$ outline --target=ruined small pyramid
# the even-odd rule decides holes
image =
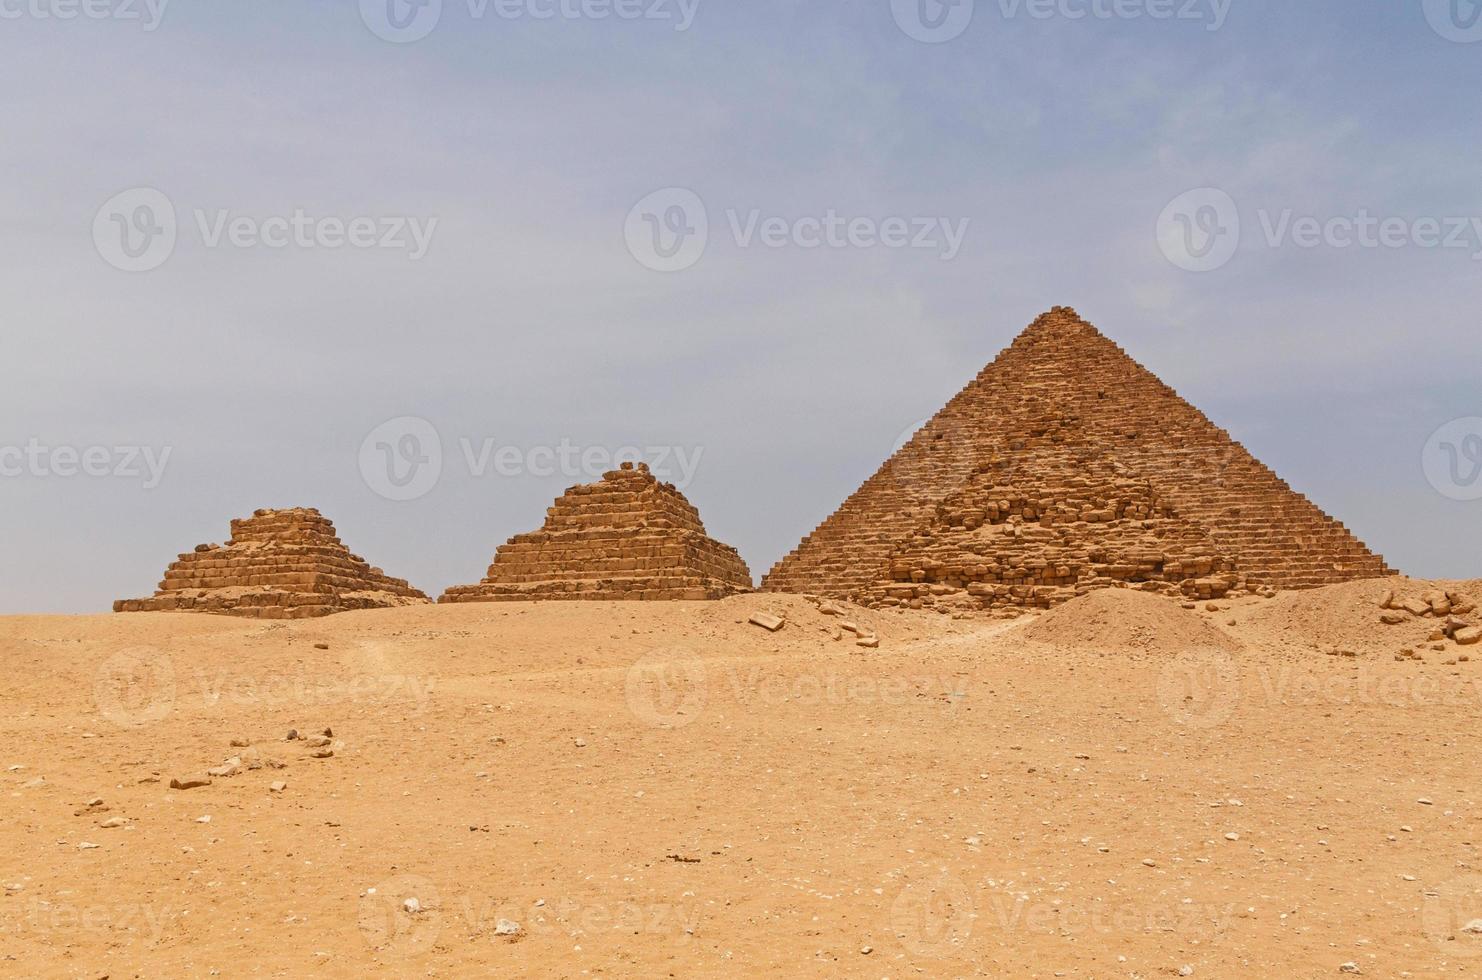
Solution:
[[[657,481],[644,464],[623,463],[622,469],[605,473],[600,483],[571,487],[550,509],[542,530],[516,536],[499,549],[481,584],[450,588],[439,602],[553,600],[711,600],[753,589],[749,570],[735,549],[709,538],[696,510],[673,485]]]
[[[294,619],[324,616],[348,610],[381,608],[429,602],[427,596],[399,579],[390,578],[355,555],[338,539],[333,524],[312,507],[280,510],[257,510],[252,517],[231,521],[231,538],[225,545],[201,544],[169,566],[153,598],[119,601],[114,604],[114,612],[172,611],[199,612],[268,619]]]
[[[1122,586],[1199,598],[1223,596],[1234,590],[1301,589],[1393,573],[1380,557],[1249,454],[1242,446],[1068,307],[1057,307],[1039,317],[763,580],[766,591],[819,593],[879,606],[933,607],[965,612],[1051,606],[1100,587]]]

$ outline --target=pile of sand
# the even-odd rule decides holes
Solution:
[[[1339,584],[1312,590],[1285,592],[1239,617],[1250,639],[1275,645],[1305,645],[1325,650],[1336,649],[1365,653],[1393,653],[1401,647],[1422,645],[1441,621],[1420,617],[1394,627],[1380,623],[1382,600],[1391,592],[1400,597],[1420,596],[1433,590],[1454,591],[1482,601],[1482,580],[1459,581],[1423,580],[1397,576]],[[1480,617],[1473,614],[1458,618],[1476,623]]]
[[[1114,652],[1142,652],[1172,655],[1200,649],[1215,649],[1232,652],[1242,649],[1240,642],[1207,622],[1195,613],[1184,609],[1178,601],[1163,596],[1127,589],[1111,588],[1098,590],[1076,598],[1040,616],[1023,630],[1022,637],[1039,643],[1086,648]]]

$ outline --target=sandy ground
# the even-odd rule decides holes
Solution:
[[[0,793],[0,976],[464,976],[1179,977],[1337,977],[1346,962],[1372,977],[1482,975],[1482,936],[1464,930],[1482,915],[1478,754],[1482,662],[1396,662],[1394,651],[1424,638],[1425,625],[1378,626],[1378,582],[1187,611],[1165,601],[1012,623],[851,610],[882,639],[878,651],[831,639],[834,621],[800,597],[746,596],[719,603],[482,605],[386,610],[285,624],[174,614],[0,618]],[[263,764],[197,789],[171,790],[169,781],[235,757]],[[283,736],[331,728],[332,758]],[[762,609],[789,616],[776,636],[744,622]],[[1075,628],[1126,617],[1105,645]]]

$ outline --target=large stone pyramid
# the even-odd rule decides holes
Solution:
[[[1391,573],[1382,559],[1269,470],[1199,412],[1068,307],[1044,313],[763,580],[763,590],[819,593],[882,606],[934,606],[967,611],[1053,605],[1094,588],[1117,585],[1202,597],[1267,587],[1299,589]]]
[[[250,518],[233,520],[227,545],[201,544],[171,565],[153,598],[116,601],[114,612],[169,611],[205,612],[266,619],[300,619],[353,610],[427,603],[429,598],[403,580],[390,578],[352,554],[336,535],[334,525],[314,509],[297,509],[259,510]]]
[[[625,463],[620,470],[607,472],[599,483],[573,487],[555,502],[541,531],[516,536],[499,549],[482,583],[448,589],[439,602],[511,601],[545,599],[568,600],[714,600],[753,589],[750,573],[736,550],[709,538],[696,510],[674,486],[654,479],[645,464]]]

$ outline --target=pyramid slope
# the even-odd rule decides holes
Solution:
[[[892,604],[892,600],[931,605],[935,596],[951,594],[971,609],[1000,605],[1047,605],[1103,583],[1127,562],[1093,561],[1090,551],[1076,575],[1051,575],[1052,582],[1016,574],[974,578],[985,554],[963,523],[941,525],[938,507],[953,507],[952,496],[1004,477],[1038,489],[1075,545],[1109,508],[1118,521],[1139,521],[1137,505],[1122,493],[1081,494],[1061,465],[1066,452],[1113,467],[1113,475],[1143,485],[1173,520],[1194,526],[1208,540],[1208,554],[1191,554],[1177,548],[1164,555],[1156,583],[1181,575],[1179,589],[1204,594],[1240,587],[1306,588],[1390,573],[1383,560],[1272,473],[1222,430],[1069,308],[1058,307],[1042,315],[764,579],[764,591],[811,592]],[[971,584],[1007,585],[1009,595],[971,595]],[[1144,571],[1123,572],[1131,584],[1144,584]],[[1042,530],[1040,514],[1017,518]],[[953,548],[961,552],[957,564],[941,561]],[[935,571],[922,566],[932,560],[943,563]],[[1030,564],[1047,556],[1024,554]],[[955,539],[943,551],[942,535]]]
[[[709,538],[696,510],[674,486],[654,479],[645,464],[624,464],[622,469],[605,473],[600,483],[570,488],[550,509],[542,530],[516,536],[499,548],[485,578],[479,584],[450,588],[439,602],[518,601],[544,599],[573,600],[713,600],[752,589],[751,574],[735,549]]]
[[[256,511],[252,517],[231,521],[231,537],[225,545],[202,544],[170,565],[153,598],[116,601],[114,612],[176,611],[214,613],[253,618],[290,619],[316,617],[354,609],[382,608],[428,602],[427,597],[403,580],[391,578],[350,552],[337,536],[334,525],[313,508]]]

